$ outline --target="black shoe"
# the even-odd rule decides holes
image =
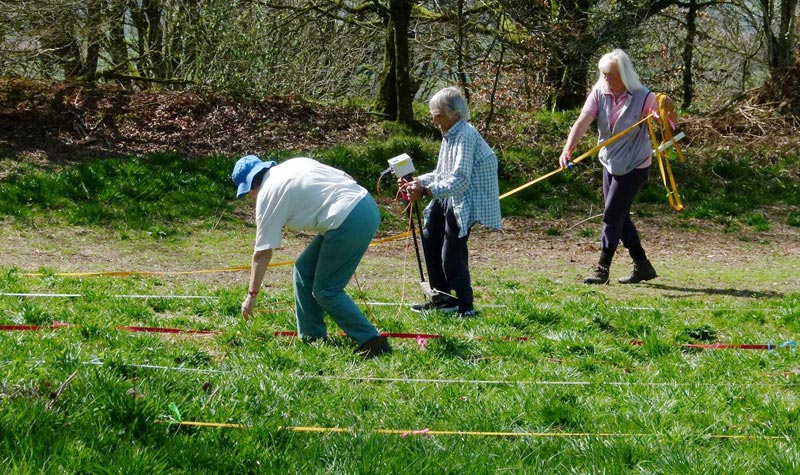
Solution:
[[[458,312],[458,316],[461,318],[468,318],[477,317],[478,315],[478,311],[474,309],[468,309],[470,310],[460,311]]]
[[[356,352],[367,358],[375,357],[386,353],[390,353],[392,350],[386,337],[381,335],[378,335],[370,339],[357,348]]]
[[[423,304],[415,304],[411,306],[411,310],[417,313],[421,313],[431,311],[440,311],[446,313],[456,312],[458,309],[458,304],[456,303],[456,299],[446,295],[439,295],[437,294],[429,301]]]
[[[618,279],[619,282],[623,284],[633,284],[653,279],[657,277],[657,274],[651,263],[646,259],[639,261],[634,261],[633,270],[629,276]]]
[[[585,278],[584,281],[585,284],[607,284],[609,281],[609,267],[597,264],[590,276]]]

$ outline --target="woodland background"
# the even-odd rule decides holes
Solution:
[[[106,83],[136,89],[215,91],[229,93],[240,99],[291,96],[324,103],[360,104],[379,117],[414,126],[413,103],[423,102],[442,85],[460,84],[474,103],[489,105],[483,126],[490,126],[496,107],[517,110],[565,110],[579,107],[596,76],[595,64],[600,55],[618,46],[629,51],[644,83],[653,90],[670,94],[686,112],[716,113],[772,80],[775,86],[764,102],[781,114],[798,112],[796,96],[796,70],[797,0],[678,1],[674,0],[572,0],[568,1],[492,0],[370,0],[361,2],[349,0],[3,0],[0,9],[0,77]]]
[[[299,474],[471,473],[800,474],[800,373],[795,343],[800,332],[800,67],[797,61],[797,0],[672,1],[372,0],[0,0],[0,291],[0,427],[0,464],[8,474],[294,473]],[[236,200],[229,175],[234,158],[246,152],[277,160],[302,152],[348,172],[378,197],[382,212],[381,233],[389,237],[409,227],[389,183],[379,192],[376,180],[389,157],[408,152],[420,170],[432,170],[440,144],[424,102],[443,85],[460,84],[471,99],[472,120],[497,152],[502,192],[556,168],[559,150],[596,75],[596,59],[615,46],[628,50],[645,85],[676,99],[687,162],[673,165],[686,210],[672,213],[656,171],[637,198],[636,221],[660,278],[642,285],[584,286],[581,279],[599,252],[601,165],[592,159],[501,201],[504,233],[475,229],[470,258],[480,318],[459,320],[440,313],[422,318],[401,308],[419,298],[410,242],[392,241],[365,255],[350,291],[380,331],[433,335],[437,338],[392,339],[393,355],[362,362],[351,340],[331,334],[330,342],[308,345],[276,335],[295,328],[291,270],[274,269],[259,296],[259,318],[240,319],[254,231],[252,201]],[[289,233],[276,262],[294,259],[309,240],[304,233]],[[205,334],[122,333],[134,327],[201,331]],[[462,431],[511,432],[521,437],[472,437]],[[237,424],[227,429],[181,425],[194,421]],[[627,256],[619,256],[611,280],[629,271]],[[718,342],[737,349],[700,350]],[[596,136],[589,133],[578,149],[586,150]],[[772,351],[738,350],[740,343]],[[206,272],[235,267],[243,272]],[[305,426],[323,433],[294,432]]]

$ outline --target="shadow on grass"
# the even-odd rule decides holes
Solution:
[[[781,293],[772,291],[761,291],[737,289],[727,288],[729,289],[709,288],[697,288],[647,283],[646,286],[655,289],[671,291],[675,291],[688,293],[691,295],[672,296],[678,298],[687,297],[693,295],[721,295],[737,297],[757,299],[772,298],[781,298],[785,296]]]

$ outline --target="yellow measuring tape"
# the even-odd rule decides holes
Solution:
[[[652,113],[629,127],[606,140],[598,144],[578,157],[571,160],[573,164],[578,163],[588,157],[592,156],[604,147],[610,145],[623,137],[640,125],[652,117]],[[564,171],[564,168],[558,168],[525,184],[518,187],[503,194],[499,198],[501,200],[545,179],[550,177],[560,172]]]
[[[498,431],[435,430],[425,429],[420,430],[398,429],[367,429],[360,431],[353,428],[341,427],[315,427],[293,426],[278,426],[277,431],[283,430],[291,432],[308,433],[337,433],[354,434],[360,432],[378,434],[408,436],[413,435],[438,436],[506,437],[566,438],[625,438],[658,437],[663,435],[655,433],[622,433],[600,432],[522,432]],[[700,436],[712,439],[778,440],[792,440],[787,436],[736,434],[704,434]],[[247,425],[232,423],[221,423],[194,421],[176,421],[167,423],[186,426],[222,428],[247,429]]]
[[[667,194],[669,204],[674,210],[681,211],[683,207],[678,192],[676,183],[669,162],[667,151],[671,146],[675,151],[681,162],[685,162],[685,157],[677,141],[684,135],[680,134],[673,137],[670,115],[674,112],[674,107],[668,96],[659,92],[656,96],[658,108],[657,114],[652,113],[629,127],[593,147],[578,157],[570,161],[575,164],[598,152],[603,148],[620,139],[642,124],[647,123],[651,140]],[[558,168],[529,182],[503,194],[498,198],[503,199],[516,193],[532,185],[563,171],[563,168]],[[660,126],[661,142],[657,138],[656,122]]]
[[[113,271],[60,273],[52,274],[62,277],[85,277],[108,276],[116,276],[120,277],[137,275],[138,276],[153,276],[184,275],[231,272],[245,271],[249,271],[251,266],[241,266],[222,268],[185,271]],[[410,231],[397,235],[375,240],[370,243],[370,247],[405,238],[411,235]],[[268,267],[274,267],[289,266],[294,264],[294,260],[271,262]],[[40,277],[46,274],[41,273],[24,273],[23,276],[30,277]]]

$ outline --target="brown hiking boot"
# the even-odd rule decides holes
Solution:
[[[585,278],[584,281],[585,284],[607,284],[609,281],[609,267],[597,264],[590,276]]]
[[[378,335],[370,339],[357,348],[356,352],[367,358],[375,357],[385,353],[390,353],[392,350],[386,337],[382,335]]]
[[[653,279],[657,277],[657,274],[651,263],[646,259],[639,261],[634,261],[633,270],[629,276],[618,279],[621,284],[633,284]]]

